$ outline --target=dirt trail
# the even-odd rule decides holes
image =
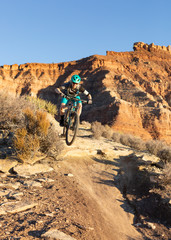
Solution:
[[[78,192],[79,188],[85,198],[88,199],[90,203],[87,207],[87,213],[85,217],[94,229],[88,239],[105,240],[143,239],[136,229],[133,225],[134,221],[134,217],[133,212],[125,202],[120,192],[114,184],[115,179],[119,170],[118,161],[119,155],[128,155],[131,151],[116,143],[106,140],[96,140],[91,138],[89,128],[84,127],[80,129],[77,139],[73,145],[64,149],[62,156],[63,160],[60,164],[62,169],[64,169],[72,174],[78,184]],[[80,214],[84,214],[81,211]]]
[[[90,125],[86,123],[85,125],[81,125],[76,140],[72,146],[68,147],[63,139],[64,145],[63,150],[59,156],[58,161],[47,158],[41,160],[39,163],[49,165],[53,171],[45,172],[38,171],[38,173],[24,176],[15,172],[11,174],[4,174],[0,173],[0,190],[1,206],[5,208],[12,204],[15,208],[15,213],[4,212],[0,208],[0,239],[6,240],[13,239],[23,240],[40,239],[48,239],[43,237],[43,235],[54,229],[73,237],[76,240],[139,240],[144,239],[141,233],[136,230],[134,212],[122,195],[116,182],[120,171],[120,157],[130,155],[133,151],[122,145],[103,138],[96,140],[92,138],[92,134],[90,130]],[[26,210],[17,210],[15,206],[20,204],[33,205]],[[57,122],[55,122],[57,130],[62,131]],[[32,165],[35,167],[37,163]],[[22,169],[25,167],[21,165]]]

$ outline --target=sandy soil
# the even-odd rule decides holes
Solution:
[[[120,156],[131,154],[132,150],[123,146],[105,139],[97,140],[92,139],[89,127],[82,126],[80,129],[78,136],[75,142],[71,147],[65,146],[58,160],[46,159],[42,160],[43,163],[48,163],[54,170],[47,173],[41,173],[25,178],[14,174],[10,174],[6,176],[1,175],[1,183],[20,183],[20,187],[14,191],[23,194],[20,199],[22,201],[31,201],[38,204],[29,210],[12,214],[0,215],[0,239],[43,239],[42,234],[46,232],[50,229],[57,229],[78,240],[116,240],[165,239],[169,239],[165,232],[163,238],[154,236],[152,230],[148,229],[144,230],[149,234],[145,235],[136,225],[134,209],[128,204],[115,182],[117,178],[120,167],[118,163]],[[10,202],[17,202],[17,198],[8,196],[1,196],[1,203]],[[28,180],[41,183],[41,186],[29,186],[26,184]]]

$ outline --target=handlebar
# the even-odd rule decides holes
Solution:
[[[69,100],[73,100],[79,102],[77,101],[82,101],[80,102],[84,103],[88,104],[88,100],[79,99],[75,97],[70,97],[64,94],[63,97]]]

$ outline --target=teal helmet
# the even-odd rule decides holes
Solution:
[[[71,82],[79,84],[77,83],[80,83],[81,79],[79,75],[73,75],[71,78]]]

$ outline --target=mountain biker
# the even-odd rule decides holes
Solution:
[[[81,99],[80,98],[79,94],[81,93],[85,94],[88,98],[88,104],[92,104],[92,97],[90,93],[80,84],[81,80],[81,77],[78,75],[74,75],[71,77],[71,81],[70,81],[66,83],[60,87],[55,89],[55,92],[61,95],[62,97],[60,109],[60,126],[64,126],[64,116],[66,104],[67,104],[68,100],[65,96],[65,95],[69,97],[73,97],[78,99]],[[78,106],[78,114],[80,117],[82,110],[82,104],[81,100],[80,100],[77,102]]]

